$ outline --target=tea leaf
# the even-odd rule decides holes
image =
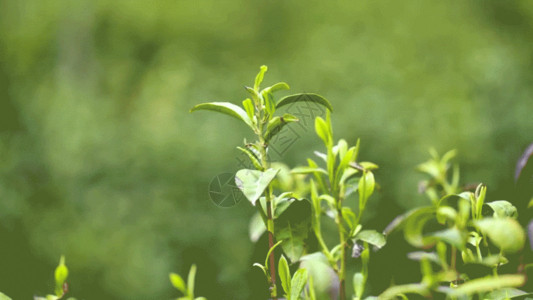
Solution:
[[[251,99],[250,98],[246,98],[242,103],[245,110],[250,120],[253,120],[254,114],[255,112],[254,105]]]
[[[321,105],[325,107],[330,111],[333,111],[332,106],[328,100],[321,96],[317,94],[309,93],[303,93],[299,94],[296,94],[287,96],[278,101],[275,108],[279,108],[286,105],[298,102],[313,102]]]
[[[247,155],[254,166],[258,170],[263,171],[264,169],[261,164],[258,157],[255,154],[251,149],[247,148],[237,147],[237,149],[238,149]]]
[[[485,203],[486,206],[488,206],[492,209],[493,213],[493,217],[498,218],[511,217],[509,218],[517,219],[518,215],[518,213],[516,207],[509,202],[504,200],[499,200],[497,201],[496,201]]]
[[[523,275],[513,274],[511,275],[500,275],[497,277],[490,277],[474,279],[467,282],[461,285],[457,288],[453,289],[448,292],[448,296],[457,297],[457,296],[468,295],[496,290],[501,288],[514,287],[520,286],[525,283],[525,279]]]
[[[68,269],[65,264],[65,260],[64,256],[61,256],[59,264],[56,268],[55,271],[55,280],[56,284],[55,291],[56,295],[59,297],[63,296],[64,292],[63,289],[63,285],[66,280],[68,276]]]
[[[254,88],[254,90],[258,90],[263,80],[264,76],[268,69],[268,67],[264,65],[263,64],[260,68],[260,70],[255,79]]]
[[[460,231],[455,227],[451,228],[440,231],[435,232],[429,235],[429,237],[432,237],[438,240],[440,240],[452,245],[456,247],[461,250],[464,249],[466,242],[466,236],[463,236],[462,232]]]
[[[274,136],[280,132],[283,128],[283,127],[289,123],[293,122],[297,122],[298,120],[296,117],[290,114],[285,114],[281,117],[277,116],[273,118],[269,121],[267,125],[267,129],[264,136],[265,136],[265,141],[269,141]]]
[[[195,264],[193,264],[190,269],[189,272],[187,281],[187,285],[188,289],[187,289],[189,297],[195,297],[193,296],[194,294],[195,280],[196,272],[197,268]]]
[[[274,169],[269,169],[263,172],[258,170],[242,169],[237,172],[235,179],[237,187],[239,188],[251,203],[255,206],[257,200],[275,177],[279,171]]]
[[[256,243],[266,230],[265,222],[263,220],[260,214],[259,213],[255,213],[252,217],[250,221],[249,230],[249,236],[251,241]]]
[[[266,88],[262,91],[261,92],[262,94],[266,92],[269,92],[273,93],[280,90],[289,90],[290,88],[288,84],[284,82],[280,82]]]
[[[213,102],[209,103],[205,103],[199,104],[193,107],[190,112],[201,110],[208,110],[222,113],[231,116],[244,122],[250,127],[253,128],[252,119],[248,117],[247,112],[240,107],[234,104],[227,102]]]
[[[176,288],[184,294],[187,295],[187,291],[185,283],[181,276],[175,273],[170,273],[169,275],[170,281],[175,288]]]
[[[386,239],[384,235],[380,233],[375,230],[364,230],[360,232],[355,236],[355,240],[361,240],[368,243],[373,245],[379,249],[383,247],[386,243]]]
[[[291,285],[291,277],[288,263],[284,256],[282,255],[279,261],[278,265],[278,269],[279,275],[282,285],[282,287],[285,292],[285,294],[289,294],[290,293]]]
[[[502,250],[506,252],[517,252],[524,246],[525,240],[525,234],[523,229],[516,220],[508,218],[503,219],[493,218],[485,218],[474,222],[474,225],[480,229],[483,233],[487,235],[494,244]]]
[[[300,269],[295,272],[295,273],[291,281],[291,290],[289,300],[298,300],[307,282],[308,274],[306,269]]]
[[[331,140],[331,136],[328,129],[328,126],[324,120],[318,116],[315,120],[315,130],[317,134],[322,140],[327,147],[329,145]]]

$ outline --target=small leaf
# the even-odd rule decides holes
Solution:
[[[359,165],[363,167],[364,170],[369,170],[369,171],[378,169],[380,167],[376,164],[371,162],[360,162]]]
[[[261,95],[265,103],[266,112],[267,112],[269,116],[272,116],[275,112],[276,108],[272,93],[270,92],[263,92],[265,93],[261,93]]]
[[[461,250],[464,249],[466,242],[466,237],[462,235],[461,231],[460,231],[455,227],[451,228],[449,228],[444,230],[435,232],[429,235],[429,237],[432,237],[445,242],[454,246]]]
[[[321,173],[327,175],[327,171],[322,168],[315,168],[304,166],[302,167],[297,167],[292,169],[291,172],[291,173],[296,174],[302,174]]]
[[[234,104],[227,102],[213,102],[209,103],[205,103],[199,104],[193,107],[190,112],[201,110],[207,110],[219,112],[228,115],[245,122],[249,127],[253,128],[252,120],[248,116],[247,112],[240,107]]]
[[[327,147],[329,145],[331,140],[331,136],[328,129],[328,125],[327,125],[325,120],[319,117],[318,116],[315,120],[315,130],[317,134],[322,140]]]
[[[197,268],[195,264],[193,264],[190,269],[189,272],[187,281],[188,295],[191,297],[195,297],[193,296],[194,294],[195,280],[196,272]]]
[[[362,291],[364,290],[364,277],[362,273],[358,272],[354,274],[353,278],[353,282],[354,292],[358,299],[361,299],[362,295]]]
[[[258,170],[263,171],[264,169],[261,164],[258,157],[255,154],[250,148],[247,148],[237,147],[240,151],[246,154],[252,163],[254,167]]]
[[[254,88],[257,91],[259,88],[261,83],[262,83],[264,76],[268,69],[268,67],[264,65],[263,64],[260,68],[260,70],[255,79]]]
[[[257,170],[243,169],[237,172],[235,179],[237,187],[239,188],[251,203],[255,206],[257,200],[276,176],[279,170],[269,169],[263,172]]]
[[[432,252],[414,251],[416,252],[411,252],[407,254],[407,257],[412,260],[419,261],[426,259],[439,265],[441,265],[441,262],[439,257],[436,252]]]
[[[300,102],[313,102],[321,105],[325,107],[330,111],[333,111],[332,106],[328,100],[321,96],[317,94],[309,93],[303,93],[299,94],[296,94],[287,96],[278,101],[276,105],[277,108],[293,103]]]
[[[348,225],[350,229],[351,230],[355,229],[356,223],[356,217],[353,211],[348,207],[342,207],[341,213],[343,218]]]
[[[355,240],[361,240],[368,243],[373,245],[379,249],[383,247],[386,243],[386,239],[384,235],[380,233],[375,230],[364,230],[360,232],[355,236]]]
[[[496,201],[485,203],[485,205],[491,208],[493,212],[493,217],[498,218],[502,218],[509,217],[517,220],[518,214],[516,207],[509,202],[504,200],[499,200],[497,201]]]
[[[260,214],[256,212],[252,217],[250,221],[249,230],[249,236],[251,241],[256,243],[266,230],[266,227],[262,218]]]
[[[525,281],[524,275],[517,275],[513,274],[511,275],[500,275],[497,277],[488,277],[475,279],[471,280],[448,292],[448,296],[455,297],[465,295],[470,295],[485,292],[496,290],[501,288],[516,287],[523,285]]]
[[[265,139],[265,141],[269,141],[277,134],[283,129],[283,127],[289,123],[293,122],[297,122],[298,120],[296,117],[290,114],[285,114],[281,117],[277,116],[273,118],[269,121],[267,125],[267,129],[264,135]]]
[[[525,241],[525,235],[524,231],[520,225],[516,220],[508,218],[503,219],[493,218],[485,218],[474,222],[474,225],[480,229],[483,233],[487,235],[494,244],[502,250],[506,252],[516,252],[523,248]]]
[[[268,90],[268,91],[273,93],[282,90],[289,90],[290,88],[288,84],[284,82],[279,82],[269,87],[262,91]]]
[[[68,276],[68,269],[65,264],[65,260],[64,256],[61,256],[59,264],[56,268],[55,271],[55,280],[56,284],[55,291],[56,295],[59,297],[63,296],[64,292],[63,290],[63,286]]]
[[[291,291],[289,299],[294,300],[298,300],[307,282],[308,274],[306,269],[300,269],[295,272],[295,273],[291,281]]]
[[[359,193],[360,209],[364,209],[364,208],[369,197],[373,194],[375,186],[375,181],[373,173],[370,171],[365,171],[362,177],[360,178],[358,191]]]
[[[252,265],[261,269],[265,275],[266,276],[268,277],[267,271],[265,267],[262,265],[258,263],[255,263]]]
[[[254,105],[251,99],[250,98],[246,98],[242,103],[245,110],[250,120],[254,120],[253,119],[255,112]]]
[[[288,263],[284,256],[282,255],[279,261],[278,266],[278,270],[283,289],[287,295],[290,293],[291,287],[291,277]]]
[[[187,295],[187,291],[185,283],[181,276],[175,273],[170,273],[169,275],[170,281],[175,288],[176,288],[184,294]]]

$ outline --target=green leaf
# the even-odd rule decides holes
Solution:
[[[264,264],[265,264],[265,268],[268,269],[268,264],[269,258],[271,255],[275,250],[278,246],[282,244],[282,241],[279,241],[271,247],[267,253]]]
[[[251,241],[256,243],[266,230],[266,227],[262,218],[260,214],[259,213],[255,213],[252,217],[250,221],[249,230],[249,236]]]
[[[279,261],[278,265],[278,269],[279,275],[283,289],[287,295],[290,293],[291,287],[291,277],[288,263],[284,256],[282,255]]]
[[[292,168],[291,173],[296,174],[302,174],[321,173],[327,175],[327,171],[322,168],[316,168],[305,166],[301,167]]]
[[[189,272],[187,282],[188,294],[190,297],[194,297],[194,293],[195,281],[196,272],[197,268],[195,264],[193,264],[190,269]]]
[[[428,240],[424,238],[423,233],[424,226],[426,222],[433,218],[435,214],[435,207],[423,207],[417,209],[413,211],[406,217],[404,227],[404,235],[407,242],[416,247],[423,247],[428,245]]]
[[[348,225],[350,229],[350,231],[354,229],[357,224],[356,223],[356,217],[353,211],[348,207],[342,207],[341,211],[342,215],[343,218]]]
[[[448,292],[448,296],[456,297],[458,296],[469,295],[496,290],[501,288],[516,287],[523,285],[525,281],[524,275],[513,274],[511,275],[507,275],[500,275],[497,277],[489,277],[474,279],[467,282],[461,285],[457,288],[453,289]]]
[[[257,91],[259,88],[261,83],[262,83],[264,76],[268,69],[268,67],[264,65],[263,64],[260,68],[260,70],[255,79],[254,88]]]
[[[259,160],[259,159],[251,149],[247,148],[237,147],[240,151],[246,154],[254,166],[258,170],[263,171],[263,168]]]
[[[485,203],[485,205],[491,208],[493,212],[493,217],[498,218],[502,218],[509,217],[517,220],[518,214],[516,207],[509,202],[504,200],[499,200],[497,201],[496,201]]]
[[[262,92],[262,93],[267,90],[272,93],[282,90],[289,90],[290,88],[288,84],[284,82],[279,82],[269,87],[264,89]]]
[[[170,281],[175,288],[176,288],[184,294],[187,295],[187,289],[184,281],[182,278],[182,277],[175,273],[170,273],[169,275]]]
[[[430,293],[428,287],[424,284],[417,283],[415,284],[410,284],[391,286],[381,294],[378,297],[379,300],[383,300],[394,299],[399,295],[406,294],[418,294],[422,296],[426,296]]]
[[[353,283],[354,293],[358,299],[361,299],[362,295],[362,293],[361,293],[364,289],[364,277],[362,273],[358,272],[354,274],[353,279]]]
[[[375,181],[373,173],[370,171],[365,171],[363,175],[360,179],[358,188],[359,196],[360,209],[364,209],[364,208],[369,197],[373,194],[375,186]]]
[[[318,116],[315,120],[315,130],[317,134],[322,140],[327,147],[329,145],[332,138],[329,132],[328,127],[328,126],[325,120]]]
[[[254,105],[251,99],[250,98],[246,98],[242,103],[245,110],[249,119],[252,121],[255,113]]]
[[[249,118],[247,112],[240,107],[234,104],[227,102],[213,102],[209,103],[205,103],[199,104],[193,107],[190,112],[201,110],[208,110],[222,113],[231,116],[244,122],[250,127],[253,128],[252,119]]]
[[[502,250],[506,252],[516,252],[523,248],[525,241],[525,234],[523,229],[516,220],[509,218],[502,219],[496,218],[485,218],[474,222],[474,225],[487,235],[494,244]]]
[[[255,206],[257,200],[276,176],[279,170],[269,169],[263,172],[258,170],[242,169],[237,172],[235,179],[237,187],[239,188],[251,203]]]
[[[55,280],[56,284],[55,291],[56,295],[59,297],[63,296],[64,292],[63,289],[63,285],[66,280],[68,276],[68,269],[65,264],[65,260],[64,256],[61,256],[59,264],[56,268],[55,271]]]
[[[266,112],[267,112],[269,116],[272,116],[275,112],[276,108],[272,93],[270,92],[262,92],[261,95],[265,103]]]
[[[411,252],[407,254],[407,257],[412,260],[419,261],[426,259],[439,265],[441,265],[441,262],[439,257],[436,252],[432,252],[414,251],[416,252]]]
[[[266,142],[270,141],[272,137],[273,137],[281,131],[286,124],[293,122],[297,122],[298,120],[296,117],[290,114],[285,114],[281,117],[277,116],[273,118],[269,121],[267,125],[267,129],[264,135],[265,139]]]
[[[521,296],[532,296],[533,294],[529,294],[521,290],[520,290],[513,288],[502,288],[504,289],[499,289],[486,294],[484,297],[486,299],[502,299],[513,298]]]
[[[328,100],[321,96],[317,94],[309,93],[303,93],[299,94],[296,94],[287,96],[278,101],[277,105],[276,103],[276,108],[279,108],[286,105],[298,102],[314,102],[321,105],[325,107],[330,111],[333,111],[332,106]]]
[[[0,300],[12,300],[11,298],[4,294],[0,292]]]
[[[267,275],[267,279],[269,275],[268,274],[266,268],[262,265],[258,263],[254,263],[253,266],[260,268],[263,272],[266,277]]]
[[[289,206],[278,218],[274,220],[275,234],[276,240],[282,241],[281,247],[289,259],[293,262],[297,261],[306,252],[307,243],[311,222],[311,203],[304,199],[300,200],[293,198],[293,199]]]
[[[289,300],[296,300],[300,299],[300,296],[307,282],[308,274],[306,269],[300,269],[295,272],[295,273],[291,281],[291,290]]]
[[[383,247],[386,243],[386,239],[384,235],[380,233],[375,230],[362,230],[355,236],[355,240],[361,240],[368,243],[373,245],[379,249]]]
[[[435,239],[443,241],[456,247],[461,250],[463,250],[465,246],[466,242],[466,236],[463,235],[462,232],[455,227],[451,228],[435,232],[429,235],[429,237],[435,238]]]

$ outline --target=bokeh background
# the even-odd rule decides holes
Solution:
[[[257,250],[248,237],[248,221],[254,210],[245,200],[230,208],[217,207],[208,198],[208,183],[218,174],[238,171],[236,147],[249,132],[233,119],[210,113],[187,113],[194,104],[207,101],[241,101],[247,96],[242,85],[251,85],[260,65],[269,65],[265,84],[288,81],[293,92],[319,92],[333,103],[334,134],[353,143],[360,136],[362,143],[361,157],[381,165],[376,177],[382,187],[365,222],[380,231],[397,214],[428,201],[416,192],[420,176],[414,166],[428,158],[427,149],[433,145],[439,152],[458,148],[463,183],[484,182],[489,186],[489,199],[521,200],[512,193],[515,162],[533,138],[533,4],[529,1],[257,1],[128,1],[1,0],[0,5],[0,290],[16,299],[27,299],[53,291],[53,270],[63,253],[70,268],[70,291],[79,299],[168,299],[179,296],[167,280],[170,271],[186,274],[192,262],[198,264],[197,294],[214,299],[254,299],[254,277],[263,280],[259,270],[251,270]],[[280,157],[291,167],[306,163],[304,159],[321,146],[311,127]]]

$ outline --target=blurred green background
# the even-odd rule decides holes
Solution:
[[[248,238],[247,226],[254,209],[244,201],[231,208],[219,208],[208,199],[208,183],[219,174],[238,170],[236,147],[248,133],[246,128],[231,118],[207,113],[187,113],[194,104],[207,101],[241,101],[247,97],[242,85],[250,85],[261,64],[270,66],[264,84],[287,81],[293,92],[319,92],[332,102],[335,135],[354,143],[359,136],[362,140],[361,158],[380,164],[376,177],[382,187],[365,222],[380,230],[397,214],[427,201],[417,193],[417,183],[422,177],[413,168],[428,158],[427,149],[432,145],[440,152],[458,148],[463,183],[484,181],[489,187],[489,199],[507,198],[513,185],[514,164],[533,137],[533,4],[529,1],[355,1],[335,2],[313,1],[117,1],[0,0],[0,290],[18,300],[53,291],[53,269],[63,253],[70,268],[70,291],[79,299],[169,299],[178,295],[167,279],[171,270],[185,275],[193,261],[198,264],[198,294],[213,299],[255,299],[253,277],[263,281],[259,270],[250,270],[257,249]],[[281,157],[293,168],[322,145],[310,127]]]

